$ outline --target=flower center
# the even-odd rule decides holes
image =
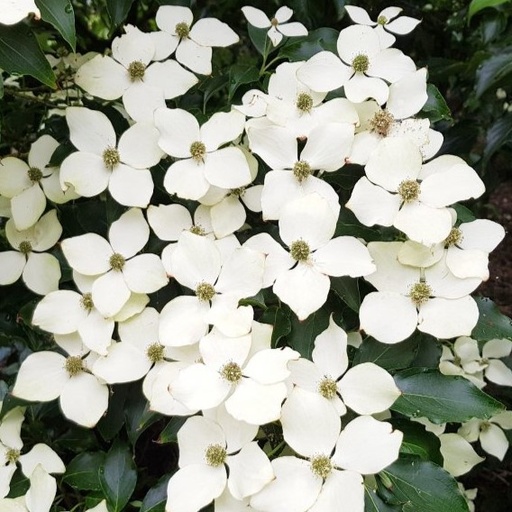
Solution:
[[[75,376],[84,370],[83,361],[80,356],[68,356],[64,366],[70,377]]]
[[[40,169],[35,167],[32,167],[28,169],[27,174],[29,178],[30,181],[34,183],[38,182],[43,178],[43,174],[41,170]]]
[[[279,23],[279,21],[275,17],[271,19],[271,24],[273,27],[277,27]]]
[[[310,254],[310,248],[306,241],[300,240],[292,242],[290,249],[290,253],[293,259],[300,262],[303,262],[307,260]]]
[[[190,29],[189,25],[185,22],[179,22],[175,27],[175,31],[177,36],[181,39],[188,37],[189,33],[190,33]]]
[[[423,282],[419,282],[414,284],[410,287],[409,296],[412,302],[417,306],[419,306],[427,302],[432,294],[432,288],[427,284]]]
[[[6,463],[9,464],[13,464],[17,462],[20,456],[20,450],[14,449],[10,448],[12,449],[7,450],[6,454],[5,455]]]
[[[486,432],[491,427],[491,423],[487,421],[484,421],[480,424],[479,429],[482,432]]]
[[[329,475],[332,470],[332,464],[330,458],[324,455],[314,456],[311,460],[311,465],[310,467],[312,472],[317,476],[325,480]]]
[[[243,197],[246,191],[246,188],[244,187],[240,187],[238,188],[232,189],[230,192],[230,194],[239,198]]]
[[[319,383],[318,387],[318,391],[324,398],[328,399],[332,399],[337,395],[337,390],[336,381],[328,377],[324,377],[324,379]]]
[[[295,177],[300,183],[306,179],[311,175],[312,171],[311,167],[307,161],[300,160],[295,163],[293,169],[293,173]]]
[[[130,77],[130,80],[133,82],[142,80],[144,76],[146,68],[146,66],[143,62],[139,61],[134,61],[129,64],[128,68],[128,72]]]
[[[413,180],[405,180],[400,183],[397,191],[400,196],[405,203],[409,203],[417,200],[420,194],[420,185],[417,181]]]
[[[369,59],[367,55],[363,54],[359,54],[354,58],[352,62],[352,66],[355,72],[363,73],[367,71],[369,67]]]
[[[220,369],[220,373],[223,378],[232,384],[236,384],[241,380],[242,376],[242,371],[240,367],[237,363],[233,362],[228,362]]]
[[[85,293],[82,297],[80,303],[83,308],[87,311],[89,312],[93,309],[94,305],[92,298],[92,295],[89,293]]]
[[[372,131],[373,131],[383,136],[387,136],[394,120],[393,115],[389,112],[385,110],[380,111],[375,113],[374,117],[371,119],[370,124]]]
[[[102,157],[105,165],[108,169],[113,170],[113,168],[117,166],[120,162],[120,157],[119,153],[117,149],[112,147],[108,147],[108,148],[104,150]]]
[[[194,225],[188,230],[195,235],[204,236],[206,233],[203,227],[199,225]]]
[[[146,354],[148,358],[152,363],[156,363],[163,360],[164,358],[164,346],[159,343],[153,343],[147,348],[146,353]]]
[[[463,236],[462,231],[458,228],[452,228],[448,236],[445,240],[444,243],[444,247],[446,248],[457,245],[458,244],[463,241]]]
[[[120,271],[124,268],[125,262],[125,257],[118,253],[114,253],[110,258],[109,261],[111,268],[115,271]]]
[[[190,149],[190,153],[193,159],[197,161],[198,162],[203,161],[204,157],[206,153],[206,149],[205,144],[199,141],[196,141],[191,144]]]
[[[296,106],[300,111],[308,113],[310,112],[313,106],[313,99],[309,94],[305,93],[300,93],[297,97],[296,102]]]
[[[206,463],[211,466],[216,467],[220,466],[225,463],[227,457],[227,453],[225,448],[219,444],[212,444],[207,447],[205,454]]]
[[[388,23],[388,19],[384,16],[379,16],[377,20],[377,24],[382,25],[382,26]]]
[[[19,245],[18,247],[20,252],[25,255],[29,254],[33,250],[31,242],[27,241],[22,241]]]
[[[214,287],[210,284],[205,282],[201,282],[197,287],[195,292],[198,299],[202,302],[206,302],[212,300],[216,293]]]

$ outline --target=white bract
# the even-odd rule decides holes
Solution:
[[[29,15],[33,13],[38,20],[42,14],[36,6],[34,0],[0,0],[0,24],[12,25],[17,23]]]

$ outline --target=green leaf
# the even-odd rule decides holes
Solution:
[[[10,73],[15,73],[23,75],[30,75],[51,88],[56,88],[56,79],[50,65],[41,49],[33,32],[23,22],[10,26],[0,24],[0,68]]]
[[[402,512],[469,512],[468,505],[458,488],[456,480],[446,471],[432,462],[420,460],[414,457],[403,457],[394,462],[391,466],[387,467],[382,473],[385,478],[391,485],[391,491],[396,499],[402,503]]]
[[[130,499],[135,488],[137,480],[137,470],[130,451],[128,445],[117,438],[106,456],[104,463],[100,466],[99,473],[99,478],[102,490],[105,496],[111,512],[121,512]]]
[[[443,458],[440,452],[440,441],[438,436],[433,433],[426,430],[425,426],[420,423],[401,418],[392,418],[390,421],[395,429],[400,430],[404,435],[403,441],[400,450],[401,453],[415,455],[424,460],[429,460],[441,466],[443,465]]]
[[[492,155],[502,147],[506,143],[512,141],[512,114],[508,113],[494,122],[487,132],[485,148],[483,154],[483,161],[484,165],[487,164]]]
[[[97,491],[102,489],[100,482],[98,470],[105,462],[105,452],[85,452],[76,456],[67,466],[66,471],[63,477],[63,481],[75,489],[84,490],[95,490]]]
[[[412,336],[408,339],[398,344],[384,344],[370,337],[366,338],[360,346],[354,358],[354,365],[366,362],[372,362],[389,371],[407,368],[414,359],[417,354],[420,340],[420,336]]]
[[[124,424],[125,419],[124,414],[125,404],[128,394],[128,385],[117,385],[112,388],[112,393],[109,399],[109,406],[106,415],[103,416],[98,423],[97,427],[101,435],[105,441],[109,441],[115,437],[121,429]]]
[[[287,338],[289,346],[300,353],[301,356],[311,360],[312,352],[314,345],[315,338],[328,327],[329,321],[329,314],[327,310],[321,308],[306,319],[301,322],[294,313],[291,318],[291,331]]]
[[[131,386],[128,393],[124,408],[125,425],[129,440],[132,445],[134,445],[141,434],[151,425],[161,418],[161,414],[149,410],[149,405],[144,395],[142,394],[139,386],[135,387]]]
[[[390,505],[385,503],[380,496],[373,491],[365,487],[365,507],[364,512],[400,512],[401,509]]]
[[[255,48],[261,55],[264,55],[267,49],[272,46],[272,44],[267,36],[268,29],[263,29],[257,28],[247,23],[247,28],[249,37]]]
[[[331,28],[327,28],[323,27],[309,32],[308,36],[297,38],[292,38],[284,45],[280,51],[279,56],[287,59],[291,61],[296,61],[307,60],[317,53],[326,50],[337,54],[337,40],[340,32]]]
[[[167,488],[170,475],[165,475],[156,485],[149,490],[145,497],[143,501],[139,512],[164,512],[167,499]]]
[[[471,336],[478,341],[487,341],[496,338],[507,338],[512,339],[512,319],[502,314],[493,301],[487,298],[477,297],[475,299],[477,303],[480,315],[477,325],[473,330]]]
[[[485,60],[477,70],[475,90],[477,99],[481,97],[488,89],[497,87],[508,75],[512,73],[512,53],[509,48],[508,52],[505,50]]]
[[[271,346],[275,348],[277,346],[280,339],[288,335],[291,331],[290,310],[274,306],[267,309],[263,314],[260,319],[261,322],[273,325],[273,328],[271,342]]]
[[[75,18],[73,7],[70,0],[36,0],[35,3],[40,10],[42,19],[55,27],[74,52],[76,51],[76,41]]]
[[[331,283],[331,288],[349,308],[358,313],[361,303],[361,298],[359,288],[358,280],[347,276],[341,277],[333,277],[330,279]]]
[[[230,68],[229,73],[229,92],[228,101],[231,101],[237,89],[242,85],[252,83],[258,81],[259,77],[259,72],[257,68],[253,65],[247,66],[236,64]]]
[[[427,91],[428,97],[427,101],[421,110],[432,123],[442,120],[451,121],[452,119],[451,112],[444,98],[435,85],[431,84],[427,84]]]
[[[177,442],[177,434],[180,428],[182,427],[186,420],[186,417],[174,416],[170,420],[166,426],[161,432],[157,442],[161,444]]]
[[[511,0],[472,0],[469,6],[468,13],[468,23],[475,14],[484,9],[490,7],[496,7],[499,5],[509,2]]]
[[[398,388],[402,391],[402,395],[396,400],[391,409],[409,417],[426,417],[435,424],[450,422],[462,423],[472,418],[488,419],[503,410],[504,406],[499,402],[479,389],[468,380],[461,377],[443,375],[436,369],[412,368],[395,374],[394,378]]]
[[[457,220],[465,223],[466,222],[471,222],[475,220],[476,218],[473,212],[468,208],[458,203],[456,203],[451,206],[456,212],[457,214]]]
[[[124,22],[134,1],[132,0],[106,0],[107,12],[112,23],[112,27],[115,29]]]

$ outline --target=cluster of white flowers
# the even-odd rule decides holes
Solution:
[[[398,458],[403,433],[373,416],[387,411],[401,394],[390,373],[371,362],[349,367],[346,332],[331,317],[328,327],[315,338],[311,361],[289,347],[272,347],[272,326],[260,322],[255,297],[268,287],[302,322],[326,304],[333,277],[363,278],[377,289],[365,296],[360,309],[360,330],[384,343],[399,343],[418,330],[442,339],[470,335],[478,319],[478,309],[470,294],[488,276],[487,257],[504,236],[503,228],[491,221],[459,222],[453,204],[482,194],[485,187],[475,171],[455,155],[435,156],[443,140],[426,119],[417,116],[427,100],[427,73],[393,45],[396,35],[410,32],[418,22],[392,7],[381,12],[376,23],[359,7],[346,8],[356,24],[339,32],[336,54],[323,50],[306,61],[281,63],[269,78],[267,91],[250,90],[231,111],[216,113],[202,124],[187,110],[168,107],[165,101],[180,97],[212,71],[212,48],[235,44],[239,37],[224,23],[208,17],[194,22],[189,8],[163,5],[156,15],[157,32],[144,33],[132,25],[112,43],[112,56],[96,55],[77,70],[76,82],[88,95],[115,102],[131,124],[119,137],[106,113],[79,105],[67,108],[65,115],[74,151],[57,167],[50,162],[59,142],[45,134],[33,144],[27,160],[5,157],[0,165],[0,194],[5,197],[6,236],[13,250],[0,253],[0,284],[12,284],[21,277],[29,289],[43,296],[34,311],[33,324],[53,334],[58,350],[32,353],[22,363],[12,395],[31,401],[44,402],[59,399],[64,416],[80,425],[93,428],[108,409],[109,385],[140,380],[151,410],[167,415],[190,416],[178,433],[179,469],[169,481],[167,511],[196,512],[214,500],[216,511],[251,510],[266,512],[335,512],[341,503],[352,512],[364,511],[364,477],[381,471]],[[108,239],[94,232],[63,238],[57,210],[47,205],[108,194],[127,210],[108,228]],[[342,204],[328,177],[348,163],[363,165],[365,175],[356,183],[347,206],[364,226],[395,226],[400,241],[371,242],[337,233]],[[253,26],[266,30],[274,47],[285,37],[307,35],[304,25],[288,22],[293,11],[283,6],[272,19],[253,7],[244,7],[243,13]],[[168,162],[163,183],[169,202],[153,205],[155,165]],[[183,289],[158,310],[150,305],[152,295],[168,286],[170,278]],[[60,288],[61,264],[50,250],[57,244],[72,272],[73,286]],[[282,443],[261,443],[261,426],[279,421]],[[260,232],[248,223],[246,207],[273,227]],[[495,363],[474,360],[477,370],[489,378],[497,372]],[[169,244],[158,254],[147,247],[151,236]],[[19,439],[5,441],[0,431],[3,452],[21,449]],[[463,426],[470,442],[479,427]],[[488,343],[484,358],[497,357]],[[491,419],[487,437],[497,435]],[[13,461],[2,473],[13,474]]]

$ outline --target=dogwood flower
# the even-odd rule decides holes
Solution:
[[[56,210],[51,210],[44,215],[31,227],[25,230],[19,231],[14,227],[14,221],[10,218],[5,224],[5,234],[10,244],[16,250],[0,252],[0,285],[4,285],[14,283],[21,277],[28,288],[40,295],[44,295],[58,289],[58,285],[61,274],[59,262],[56,257],[46,252],[57,243],[62,232],[62,227],[58,219]]]
[[[382,47],[386,48],[392,46],[396,40],[392,33],[402,35],[410,33],[422,21],[406,16],[398,16],[403,9],[398,7],[388,7],[382,10],[377,17],[376,23],[370,18],[366,10],[360,7],[347,5],[345,8],[350,17],[355,23],[374,27],[375,32],[378,34]]]
[[[175,52],[176,60],[196,73],[210,75],[212,71],[211,63],[212,55],[212,47],[227,47],[240,41],[238,35],[226,24],[214,18],[202,18],[193,24],[193,13],[188,7],[165,5],[159,8],[156,15],[156,23],[166,36],[161,43],[167,49],[159,54],[160,58],[164,58]]]
[[[40,10],[36,6],[34,0],[0,0],[0,24],[12,25],[17,23],[29,15],[33,13],[38,20],[41,16]]]
[[[158,132],[154,126],[146,123],[137,123],[124,132],[116,147],[116,134],[112,124],[105,114],[82,107],[67,107],[66,112],[66,119],[69,125],[71,142],[79,151],[72,153],[62,162],[60,180],[64,189],[72,185],[77,193],[85,197],[91,197],[99,194],[107,188],[116,201],[126,206],[147,207],[153,192],[153,182],[149,168],[159,162],[163,154],[157,144]]]
[[[249,6],[244,6],[242,11],[249,24],[257,28],[264,29],[269,29],[267,35],[275,48],[282,40],[283,36],[290,37],[307,36],[308,32],[305,26],[299,22],[288,22],[293,14],[293,10],[285,6],[280,7],[271,20],[262,10]]]
[[[443,458],[443,468],[456,478],[468,472],[476,465],[486,459],[479,456],[467,440],[457,433],[443,433],[438,435],[439,440],[441,444],[440,451]]]

